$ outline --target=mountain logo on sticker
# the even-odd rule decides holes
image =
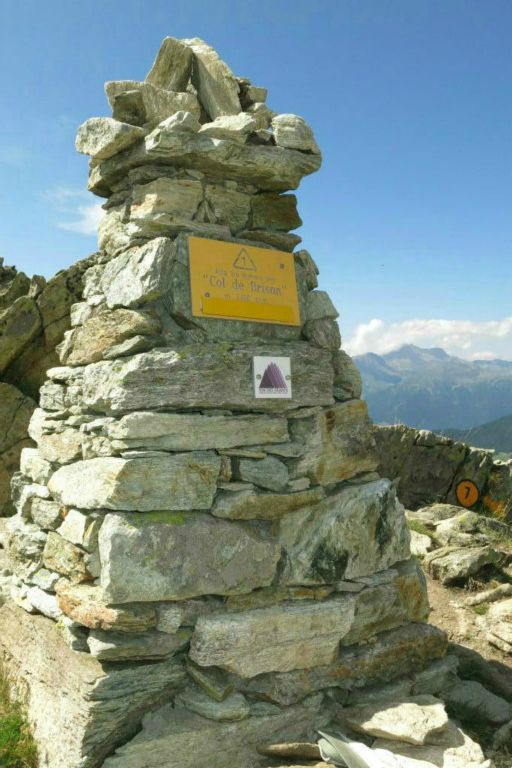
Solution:
[[[279,366],[274,362],[269,363],[264,372],[259,387],[260,393],[268,394],[273,393],[285,394],[288,393],[288,386],[284,376]]]

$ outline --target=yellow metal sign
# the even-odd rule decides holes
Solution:
[[[291,253],[189,236],[189,259],[192,305],[192,315],[198,317],[232,319],[298,326],[300,319],[294,258]]]

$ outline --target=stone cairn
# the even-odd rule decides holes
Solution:
[[[418,676],[426,663],[445,654],[446,636],[425,622],[428,608],[424,578],[410,552],[405,516],[391,483],[375,474],[378,459],[357,370],[340,345],[336,311],[326,293],[317,289],[317,268],[307,250],[294,252],[301,325],[197,317],[192,313],[189,270],[189,235],[291,253],[301,239],[290,231],[301,224],[294,194],[284,194],[321,166],[321,156],[310,128],[300,116],[273,113],[265,104],[266,90],[235,76],[210,46],[198,39],[180,41],[166,37],[146,81],[107,82],[106,91],[114,116],[89,119],[78,131],[77,150],[91,155],[89,189],[108,200],[99,232],[100,256],[85,273],[83,300],[71,307],[71,328],[59,348],[61,367],[50,368],[29,431],[38,448],[24,448],[12,488],[17,514],[10,521],[8,554],[14,574],[11,598],[0,611],[0,647],[8,675],[25,699],[45,768],[183,768],[269,765],[265,744],[313,737],[358,690],[405,675]],[[291,360],[292,399],[255,399],[252,369],[253,356],[282,356]]]

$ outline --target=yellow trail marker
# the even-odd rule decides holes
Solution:
[[[292,253],[189,236],[189,256],[192,311],[193,316],[300,326],[300,317],[294,259]]]

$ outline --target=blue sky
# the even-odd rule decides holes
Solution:
[[[512,3],[508,0],[310,0],[81,0],[0,0],[0,60],[3,76],[0,104],[0,256],[24,271],[48,276],[95,250],[95,236],[89,232],[98,200],[86,193],[87,161],[73,150],[77,125],[92,116],[109,114],[102,84],[109,79],[144,79],[164,35],[204,37],[236,72],[269,89],[268,103],[275,111],[301,114],[312,126],[325,158],[321,171],[304,181],[299,191],[299,209],[305,225],[299,231],[321,269],[321,286],[331,294],[339,310],[342,333],[350,352],[385,351],[403,342],[441,346],[466,357],[497,356],[512,359],[512,219],[511,215],[512,61]]]

